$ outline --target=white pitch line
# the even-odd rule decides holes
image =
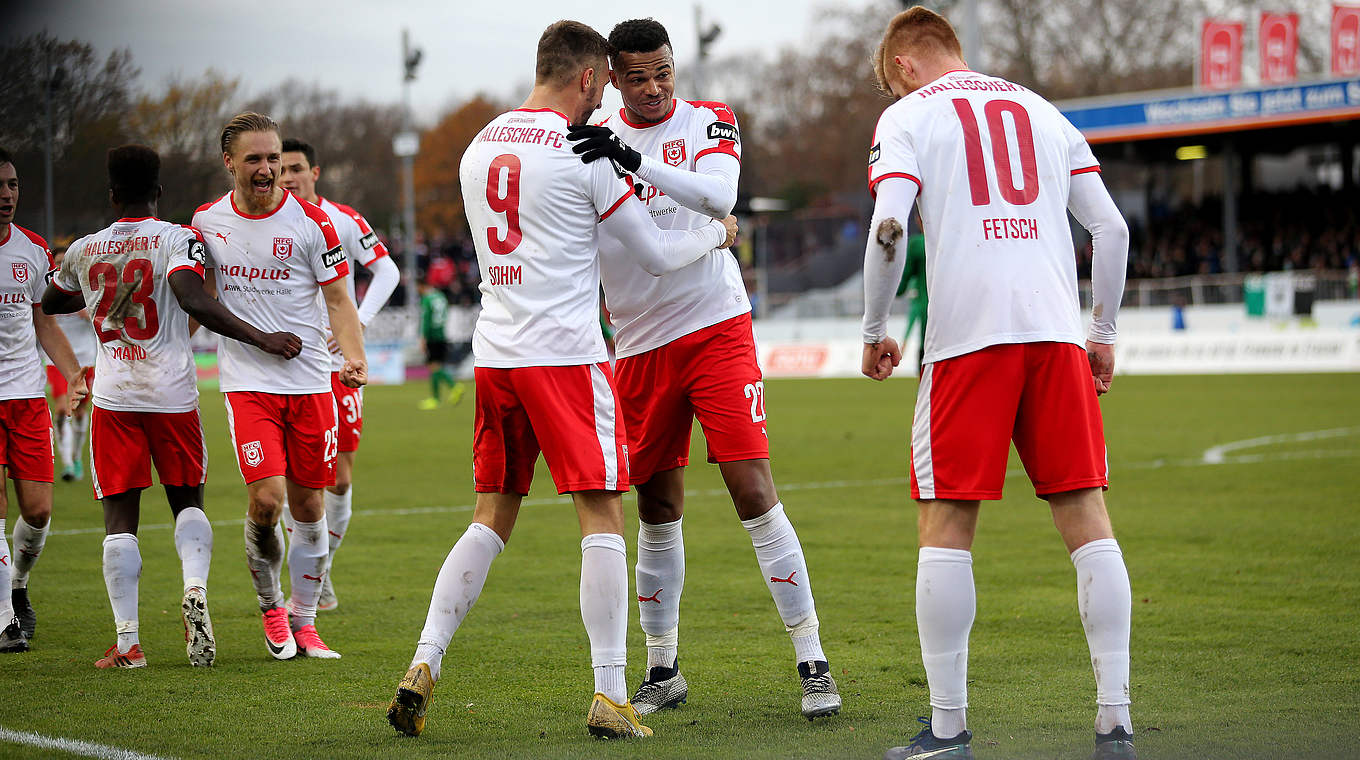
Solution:
[[[55,750],[84,757],[97,758],[101,760],[168,760],[161,756],[143,754],[134,751],[111,746],[78,740],[55,737],[49,737],[36,733],[10,730],[0,725],[0,741],[35,747],[41,749]]]
[[[1296,433],[1263,436],[1226,443],[1206,449],[1202,456],[1202,463],[1207,464],[1221,464],[1227,462],[1226,456],[1229,452],[1283,443],[1305,442],[1352,436],[1360,433],[1360,427],[1351,427]]]
[[[1157,469],[1165,467],[1190,467],[1227,464],[1250,464],[1268,461],[1285,461],[1349,457],[1360,454],[1360,450],[1351,449],[1271,453],[1228,456],[1226,452],[1286,442],[1300,442],[1343,437],[1360,433],[1360,428],[1344,428],[1331,430],[1262,437],[1227,443],[1206,449],[1201,458],[1163,459],[1117,464],[1112,469]],[[910,478],[897,477],[859,480],[839,480],[803,483],[784,483],[776,485],[779,491],[791,491],[853,488],[907,484]],[[355,515],[383,517],[471,512],[474,504],[444,505],[390,509],[372,509],[354,510]],[[522,506],[536,506],[571,503],[568,495],[523,499]],[[65,536],[104,534],[104,528],[52,529],[48,535]],[[688,496],[701,497],[727,496],[725,487],[687,491]],[[243,526],[244,518],[211,521],[214,527]],[[175,528],[172,523],[139,525],[139,530],[167,530]],[[1006,474],[1007,480],[1024,475],[1024,469],[1010,469]]]

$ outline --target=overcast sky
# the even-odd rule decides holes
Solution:
[[[172,76],[196,77],[210,67],[245,82],[248,96],[290,77],[317,83],[355,97],[394,102],[400,99],[400,39],[404,27],[424,54],[411,94],[418,118],[428,123],[449,105],[482,91],[510,100],[522,98],[532,78],[536,41],[546,25],[565,17],[588,23],[607,35],[615,22],[650,15],[666,25],[676,48],[682,96],[684,67],[695,55],[695,4],[592,0],[576,4],[538,0],[445,1],[435,0],[351,0],[248,2],[198,2],[186,0],[19,0],[17,13],[5,13],[5,38],[45,30],[59,38],[87,40],[103,55],[118,47],[129,47],[141,71],[140,86],[153,93]],[[710,51],[718,57],[752,50],[770,54],[780,46],[808,39],[821,0],[749,0],[739,3],[701,1],[705,21],[717,21],[724,30]]]

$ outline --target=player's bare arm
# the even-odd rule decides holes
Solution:
[[[327,309],[333,334],[340,347],[346,362],[340,373],[340,381],[348,387],[360,387],[367,383],[367,367],[363,341],[363,329],[359,321],[357,311],[349,296],[343,279],[338,279],[321,286]]]
[[[39,344],[68,382],[68,414],[73,412],[89,393],[83,371],[66,337],[53,317],[42,309],[35,306],[33,310],[33,320],[36,336]],[[80,310],[71,308],[67,313]]]
[[[908,219],[916,197],[917,185],[909,179],[895,178],[878,183],[875,208],[866,245],[864,270],[865,310],[863,321],[863,336],[864,344],[861,371],[866,377],[881,381],[890,376],[901,360],[901,350],[895,339],[887,336],[886,322],[906,263],[904,220]]]
[[[203,288],[204,280],[191,270],[184,269],[170,273],[168,280],[180,306],[197,323],[223,336],[255,346],[268,353],[288,359],[296,357],[301,352],[302,342],[297,335],[287,332],[264,333],[235,315],[220,302],[206,293]]]

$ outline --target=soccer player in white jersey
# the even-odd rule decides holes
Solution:
[[[55,410],[55,449],[62,463],[61,477],[63,481],[75,481],[84,478],[83,457],[84,445],[89,426],[89,412],[92,396],[88,397],[68,415],[69,404],[67,382],[50,358],[44,355],[48,384],[51,389],[52,406]],[[93,388],[94,368],[99,344],[92,329],[89,315],[82,311],[72,314],[53,315],[84,371],[87,386]],[[59,247],[53,250],[55,267],[60,270],[66,249]]]
[[[417,736],[450,639],[481,592],[492,562],[508,541],[541,450],[559,493],[572,494],[581,530],[580,606],[590,644],[595,690],[586,722],[590,734],[608,738],[649,736],[628,699],[625,682],[628,587],[621,496],[629,480],[626,442],[599,322],[599,259],[596,246],[601,233],[619,236],[649,272],[659,275],[705,257],[727,254],[713,249],[731,244],[737,227],[732,217],[687,230],[663,231],[650,223],[644,206],[606,162],[584,165],[571,151],[567,127],[585,123],[599,105],[607,75],[608,42],[592,28],[571,20],[550,25],[538,41],[535,87],[522,107],[499,116],[480,131],[461,159],[460,178],[467,215],[482,274],[482,309],[474,334],[476,400],[473,473],[477,499],[472,523],[452,549],[438,574],[429,611],[412,663],[389,708],[388,719],[399,732]]]
[[[629,441],[631,483],[638,489],[639,545],[635,572],[640,620],[647,642],[647,671],[632,700],[642,714],[677,705],[688,697],[688,685],[678,666],[678,623],[685,568],[682,528],[684,481],[694,417],[699,419],[707,442],[708,461],[717,463],[742,525],[749,533],[763,578],[793,644],[795,665],[802,681],[801,713],[809,719],[837,714],[842,702],[820,642],[819,625],[802,546],[776,491],[771,472],[761,369],[758,363],[748,301],[739,266],[731,255],[713,255],[656,279],[640,268],[620,241],[606,236],[600,244],[604,293],[615,335],[619,395]],[[635,19],[615,25],[609,38],[613,51],[611,80],[621,93],[624,106],[600,125],[573,130],[571,137],[587,162],[606,156],[638,178],[638,191],[656,225],[663,229],[692,229],[729,212],[736,202],[741,144],[735,115],[724,103],[676,100],[673,50],[666,29],[653,19]]]
[[[45,374],[38,347],[50,356],[68,382],[71,409],[88,394],[84,374],[56,321],[39,308],[47,277],[53,270],[52,257],[44,238],[14,223],[19,195],[19,180],[10,154],[0,147],[0,652],[26,652],[36,629],[36,615],[28,595],[28,575],[42,553],[50,525],[54,469],[52,442],[52,422],[44,391]],[[4,477],[12,479],[20,513],[13,530],[14,555],[10,554],[4,531],[8,507]]]
[[[205,595],[212,549],[212,529],[202,506],[207,456],[199,414],[196,371],[190,342],[190,317],[225,337],[247,342],[284,359],[297,355],[302,341],[286,331],[267,335],[235,317],[204,290],[206,249],[199,231],[155,219],[160,191],[158,154],[143,145],[126,145],[108,152],[111,203],[119,218],[112,226],[73,242],[42,301],[48,313],[67,313],[87,309],[100,342],[92,415],[91,470],[94,492],[104,508],[103,570],[115,622],[117,640],[94,665],[100,669],[146,667],[138,633],[138,596],[142,563],[137,534],[141,491],[150,486],[153,461],[175,521],[174,542],[181,564],[184,593],[181,605],[188,659],[193,666],[212,666],[217,651]],[[136,284],[128,298],[119,290],[122,284]]]
[[[1081,134],[1047,100],[1019,85],[968,70],[953,29],[944,18],[918,5],[891,19],[874,60],[879,85],[898,99],[882,113],[869,154],[869,185],[876,199],[865,255],[864,375],[882,381],[900,360],[900,348],[886,333],[886,318],[907,257],[905,229],[913,203],[920,207],[926,241],[926,276],[930,297],[925,349],[912,432],[912,495],[920,503],[916,615],[932,710],[930,723],[904,746],[891,748],[884,758],[969,758],[971,734],[966,728],[968,638],[976,610],[971,550],[981,501],[1000,499],[1012,439],[1038,496],[1046,500],[1076,570],[1079,608],[1096,677],[1096,758],[1134,758],[1129,706],[1129,643],[1131,596],[1128,575],[1106,511],[1102,490],[1109,481],[1098,396],[1109,390],[1127,253],[1128,229],[1100,179],[1098,163]],[[1068,210],[1093,236],[1093,324],[1082,328]]]
[[[322,210],[278,186],[282,148],[277,126],[268,116],[244,112],[228,122],[221,136],[222,161],[235,180],[233,191],[197,209],[192,223],[204,234],[220,300],[232,311],[263,330],[292,332],[303,339],[300,356],[290,361],[237,341],[222,341],[219,351],[219,369],[234,446],[250,502],[244,531],[248,564],[258,596],[268,651],[279,660],[297,655],[336,659],[340,654],[323,644],[314,624],[328,554],[327,527],[322,490],[334,483],[338,433],[325,332],[326,317],[346,359],[339,380],[350,388],[362,386],[368,378],[360,324],[345,281],[349,263],[330,219]],[[276,530],[285,499],[294,521],[293,539],[287,551],[291,589],[286,610],[280,584],[284,545]]]
[[[280,185],[300,198],[320,207],[332,221],[348,261],[350,273],[345,280],[351,300],[355,297],[354,278],[358,265],[367,268],[373,276],[363,300],[357,307],[360,324],[365,328],[388,300],[400,279],[399,270],[389,257],[387,249],[364,217],[353,208],[319,196],[316,186],[322,172],[313,146],[300,140],[286,137],[283,141]],[[325,488],[324,499],[328,530],[328,555],[318,610],[331,610],[338,606],[331,571],[335,554],[344,539],[352,514],[352,472],[364,422],[362,388],[350,388],[339,381],[339,374],[344,362],[338,344],[332,336],[327,341],[331,354],[331,386],[337,404],[338,422],[338,451],[334,484]]]

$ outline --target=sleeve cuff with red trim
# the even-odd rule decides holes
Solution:
[[[872,196],[876,196],[876,189],[878,184],[885,180],[893,178],[904,178],[916,183],[918,186],[918,192],[923,189],[923,185],[920,179],[911,174],[903,172],[893,172],[884,174],[872,179],[869,183],[869,190]]]
[[[185,270],[194,272],[201,278],[205,278],[205,269],[203,265],[199,264],[184,264],[173,268],[167,272],[167,277],[176,272]]]
[[[79,295],[82,293],[78,290],[69,290],[61,286],[54,278],[50,283],[55,289],[66,295]]]
[[[696,163],[700,159],[707,155],[715,153],[720,153],[732,156],[740,163],[741,157],[736,151],[734,147],[730,145],[720,145],[702,150],[696,154],[694,159]]]
[[[336,265],[334,271],[336,272],[335,276],[323,281],[317,281],[321,285],[327,285],[343,278],[350,274],[349,266],[347,261],[343,261]]]
[[[1071,170],[1071,175],[1075,176],[1079,174],[1095,172],[1096,173],[1101,173],[1101,168],[1098,164],[1093,166]]]

